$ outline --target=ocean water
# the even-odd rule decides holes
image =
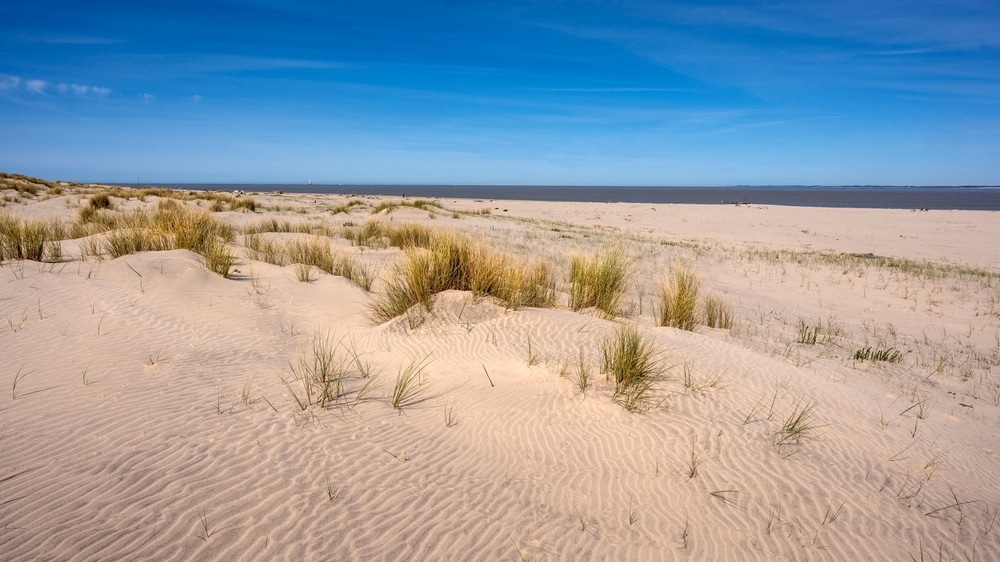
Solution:
[[[760,187],[682,187],[536,186],[387,185],[307,184],[154,184],[158,186],[182,189],[231,190],[317,194],[348,194],[401,196],[425,198],[466,198],[487,200],[500,199],[590,202],[678,203],[689,204],[723,204],[746,203],[769,205],[855,208],[959,210],[1000,210],[1000,187],[822,187],[800,186]]]

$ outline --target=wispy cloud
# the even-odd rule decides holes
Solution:
[[[119,39],[103,37],[76,35],[33,35],[19,34],[14,37],[15,40],[19,40],[25,42],[50,44],[73,45],[108,45],[125,43]]]
[[[17,89],[21,81],[20,77],[4,74],[0,74],[0,91],[11,90]]]
[[[149,103],[153,102],[156,98],[156,96],[152,94],[148,93],[143,93],[142,96],[144,102]]]
[[[322,60],[279,57],[266,57],[223,54],[200,54],[196,56],[190,55],[171,55],[163,57],[163,62],[178,64],[187,71],[216,72],[249,71],[287,70],[334,70],[348,68],[348,64],[343,62]]]
[[[30,92],[37,94],[44,94],[48,84],[46,81],[42,80],[33,79],[25,81],[25,89]]]
[[[19,76],[0,74],[0,90],[7,91],[17,91],[22,90],[31,94],[44,95],[53,90],[60,95],[72,95],[80,97],[104,97],[110,94],[112,90],[106,87],[65,83],[60,83],[53,85],[48,81],[40,79],[23,79]]]
[[[683,92],[696,92],[697,90],[693,88],[669,88],[647,87],[574,87],[554,88],[529,88],[530,91],[555,92],[578,93],[652,93],[659,92],[663,93],[668,92],[678,93]]]
[[[56,88],[62,94],[71,94],[80,97],[105,97],[112,91],[108,88],[86,85],[59,83]]]

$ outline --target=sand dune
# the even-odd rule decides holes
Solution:
[[[690,560],[1000,559],[1000,278],[999,221],[990,213],[474,201],[448,200],[440,208],[384,210],[374,218],[461,230],[514,254],[550,260],[557,268],[561,307],[512,309],[462,290],[437,294],[431,312],[374,325],[365,312],[403,252],[396,248],[363,248],[337,237],[330,244],[380,271],[371,294],[342,277],[320,273],[310,283],[298,282],[294,268],[247,259],[240,235],[231,246],[240,257],[229,279],[206,270],[202,257],[186,249],[81,258],[84,239],[63,241],[63,258],[50,262],[6,259],[0,272],[0,557],[6,560],[170,559],[175,560]],[[568,258],[611,244],[624,245],[635,266],[626,315],[613,319],[565,307]],[[624,323],[636,325],[655,347],[665,372],[644,412],[630,412],[611,399],[612,387],[600,372],[600,345]],[[733,327],[685,331],[653,325],[654,285],[678,259],[695,266],[706,290],[722,295],[734,314]],[[269,217],[335,228],[368,220],[378,198],[334,215],[329,210],[352,199],[339,196],[257,195],[258,212],[218,212],[219,219],[243,227]],[[308,359],[326,341],[346,368],[345,396],[324,408],[298,406],[304,390],[295,376],[299,359]],[[0,213],[71,221],[87,190],[7,203]],[[397,409],[390,404],[395,380],[409,368],[419,371],[417,391]],[[855,360],[857,350],[899,349],[900,363]],[[781,429],[806,408],[809,427],[797,439]],[[581,360],[592,376],[586,392],[575,381]],[[119,209],[157,205],[152,198],[115,202]],[[802,328],[818,326],[817,343],[800,343]],[[913,260],[890,263],[845,252]],[[280,241],[306,235],[273,234]],[[465,214],[488,206],[491,214]]]

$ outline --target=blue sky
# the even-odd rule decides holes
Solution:
[[[631,185],[836,184],[1000,184],[1000,2],[826,1],[813,2],[489,1],[390,2],[386,1],[115,2],[35,0],[0,4],[0,170],[76,181],[217,182],[420,183]]]

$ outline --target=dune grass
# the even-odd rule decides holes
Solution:
[[[66,238],[66,230],[64,225],[56,221],[26,220],[5,212],[0,212],[0,261],[8,260],[57,261],[62,257],[61,246],[59,240]]]
[[[311,348],[308,352],[298,354],[296,362],[289,364],[293,380],[298,380],[302,384],[303,396],[295,392],[287,379],[281,378],[292,397],[303,411],[314,405],[323,408],[340,400],[345,394],[344,382],[347,375],[349,358],[338,354],[337,349],[340,344],[328,333],[317,333],[312,337]]]
[[[416,209],[425,210],[432,212],[437,211],[444,211],[443,207],[438,203],[434,201],[423,199],[419,199],[409,200],[406,199],[397,201],[385,201],[380,203],[373,208],[372,215],[384,212],[389,213],[400,207],[411,207]]]
[[[703,305],[704,311],[705,325],[712,328],[731,329],[733,325],[733,314],[729,304],[719,295],[714,293],[710,293],[704,298]]]
[[[788,444],[798,444],[811,435],[815,430],[818,427],[814,421],[815,411],[817,406],[816,402],[810,401],[803,402],[799,401],[794,406],[792,410],[783,422],[781,427],[775,432],[775,444],[779,445]]]
[[[304,240],[300,239],[283,244],[278,243],[259,233],[251,233],[244,237],[247,257],[252,260],[261,261],[281,266],[296,264],[295,273],[299,281],[314,280],[312,268],[314,267],[328,274],[344,277],[366,291],[370,291],[376,276],[375,271],[353,256],[334,251],[331,247],[329,238],[319,235]]]
[[[857,361],[873,361],[878,362],[901,363],[903,358],[903,353],[895,348],[877,349],[870,346],[858,350],[853,354],[853,359]]]
[[[638,328],[632,325],[622,325],[617,328],[614,334],[605,339],[601,344],[602,356],[602,370],[614,386],[613,399],[630,411],[641,411],[645,409],[653,391],[653,387],[662,370],[657,353],[651,341],[642,335]]]
[[[601,311],[608,317],[618,316],[622,312],[624,298],[629,284],[631,266],[622,247],[618,246],[587,256],[575,256],[571,259],[569,280],[570,284],[569,304],[571,309],[578,310],[594,307]]]
[[[701,281],[700,277],[691,267],[684,265],[677,265],[668,273],[667,278],[658,286],[656,314],[656,321],[659,326],[667,326],[692,331],[697,325],[698,297]]]
[[[421,360],[415,360],[410,362],[405,369],[401,369],[397,375],[392,394],[389,401],[393,408],[400,411],[405,407],[412,406],[422,401],[421,390],[422,374],[429,362],[429,356]]]
[[[375,219],[368,219],[359,226],[345,226],[341,235],[357,246],[383,248],[391,246],[406,249],[416,247],[429,248],[436,237],[437,229],[414,223],[405,223],[397,224]]]
[[[285,250],[285,246],[276,242],[268,237],[258,233],[254,232],[244,235],[244,245],[247,258],[256,261],[260,261],[280,266],[288,265],[288,256]]]
[[[383,291],[369,307],[369,317],[376,323],[384,322],[406,313],[412,306],[421,305],[429,312],[433,295],[448,290],[471,291],[475,297],[493,297],[512,309],[521,306],[551,306],[555,298],[555,283],[547,266],[527,264],[511,255],[493,250],[467,236],[449,231],[442,230],[430,232],[431,239],[427,248],[410,248],[402,262],[398,264],[385,281]]]
[[[114,258],[138,252],[177,249],[191,250],[203,257],[206,268],[224,277],[228,277],[237,260],[228,245],[233,239],[233,229],[214,218],[206,212],[182,206],[173,200],[161,200],[155,211],[110,212],[89,205],[81,209],[91,208],[94,212],[78,212],[77,222],[74,226],[74,234],[80,236],[104,233],[103,241],[100,245],[90,244],[89,248],[107,254]]]

